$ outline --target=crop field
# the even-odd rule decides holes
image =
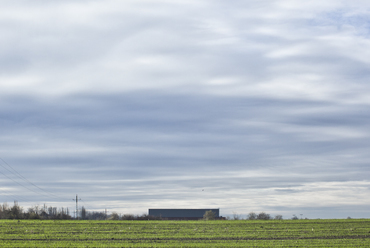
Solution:
[[[370,220],[366,219],[356,220],[289,220],[257,221],[242,220],[238,221],[231,220],[217,221],[80,221],[26,220],[0,220],[0,247],[370,247]]]

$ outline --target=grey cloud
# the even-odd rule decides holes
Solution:
[[[49,155],[43,159],[45,164],[53,162],[67,165],[72,162],[87,168],[95,164],[94,160],[105,161],[100,156],[107,153],[115,157],[114,167],[120,166],[117,159],[149,168],[153,164],[158,168],[174,165],[181,166],[175,171],[184,170],[180,167],[190,163],[207,166],[234,167],[240,168],[250,161],[257,166],[270,157],[273,159],[284,154],[305,154],[310,155],[317,154],[321,156],[337,150],[346,150],[362,140],[362,145],[369,145],[365,138],[340,138],[340,144],[337,140],[322,142],[308,142],[298,137],[313,128],[330,127],[335,128],[339,126],[366,127],[366,116],[361,116],[361,108],[357,114],[358,118],[350,118],[351,122],[338,120],[347,118],[358,108],[344,108],[343,112],[331,113],[292,115],[288,113],[294,109],[307,109],[318,107],[324,108],[328,104],[301,102],[260,99],[175,95],[139,93],[131,93],[117,96],[77,96],[73,98],[62,99],[52,104],[46,102],[34,100],[21,101],[12,108],[2,110],[2,119],[6,120],[3,130],[4,135],[15,129],[18,135],[26,135],[26,143],[43,147],[42,141],[51,146]],[[27,142],[28,131],[39,137],[35,142]],[[235,125],[234,122],[245,122],[247,125]],[[281,132],[281,125],[286,126],[287,131]],[[72,149],[81,145],[81,152]],[[288,130],[292,127],[298,129],[292,133]],[[333,121],[324,121],[332,115]],[[81,154],[89,155],[82,159]],[[269,123],[268,127],[262,124]],[[248,125],[251,120],[253,125]],[[367,135],[366,130],[361,130]],[[314,135],[311,131],[308,135]]]
[[[36,1],[32,3],[24,1],[20,3],[2,2],[0,25],[2,35],[0,53],[0,155],[33,182],[54,192],[67,199],[79,192],[93,205],[105,208],[96,199],[103,200],[112,208],[131,211],[136,208],[141,211],[148,205],[212,206],[214,202],[227,211],[259,208],[294,211],[321,199],[309,200],[316,191],[323,198],[331,196],[334,191],[320,189],[329,183],[338,182],[340,186],[360,199],[366,190],[350,186],[348,182],[367,182],[369,174],[367,167],[369,142],[368,85],[369,69],[366,12],[369,6],[365,2],[361,8],[352,2],[346,6],[337,1],[296,3],[283,1],[236,1],[232,4],[220,1],[190,1],[185,4],[179,1],[146,1],[140,2],[100,1]],[[8,200],[18,196],[43,201],[49,198],[20,189],[16,184],[7,178],[1,178],[8,183]],[[343,195],[335,195],[339,200],[338,215],[348,208],[342,204]],[[207,189],[206,197],[195,191],[198,187]],[[284,209],[284,205],[293,203],[299,205]],[[305,197],[292,201],[301,192]],[[121,203],[132,207],[121,208]],[[61,204],[69,201],[59,200]]]

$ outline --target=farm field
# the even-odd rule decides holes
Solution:
[[[249,247],[370,247],[370,219],[351,220],[293,220],[251,221],[247,220],[213,221],[84,221],[22,220],[0,220],[0,247]]]

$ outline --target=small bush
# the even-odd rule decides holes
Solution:
[[[262,212],[258,214],[257,217],[258,220],[267,220],[271,219],[271,216],[268,214],[264,212]]]
[[[257,214],[253,212],[250,212],[247,217],[248,220],[256,220],[257,218]]]
[[[207,210],[203,216],[203,219],[206,220],[215,220],[216,218],[214,212],[213,213],[210,209],[208,212]]]
[[[281,215],[276,215],[274,219],[277,220],[282,220],[283,218],[283,216]]]

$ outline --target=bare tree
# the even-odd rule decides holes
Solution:
[[[270,215],[264,212],[262,212],[258,214],[257,217],[258,220],[267,220],[271,219]]]
[[[283,216],[281,215],[277,215],[273,218],[276,220],[283,220]]]
[[[15,203],[11,209],[10,210],[10,219],[22,219],[23,217],[23,212],[22,207],[18,206],[19,205]]]
[[[253,212],[250,212],[247,217],[248,220],[256,220],[257,218],[257,214]]]
[[[241,219],[241,215],[236,212],[233,211],[233,220],[240,220]]]
[[[82,206],[81,211],[81,218],[82,220],[86,220],[87,218],[87,214],[86,210],[84,206]]]
[[[111,220],[119,220],[120,219],[119,215],[115,212],[113,212],[108,219]]]
[[[3,219],[7,219],[9,218],[9,214],[10,210],[8,205],[7,203],[3,203],[2,207],[0,204],[0,218]]]
[[[135,216],[132,214],[125,214],[120,218],[123,220],[135,220]]]

